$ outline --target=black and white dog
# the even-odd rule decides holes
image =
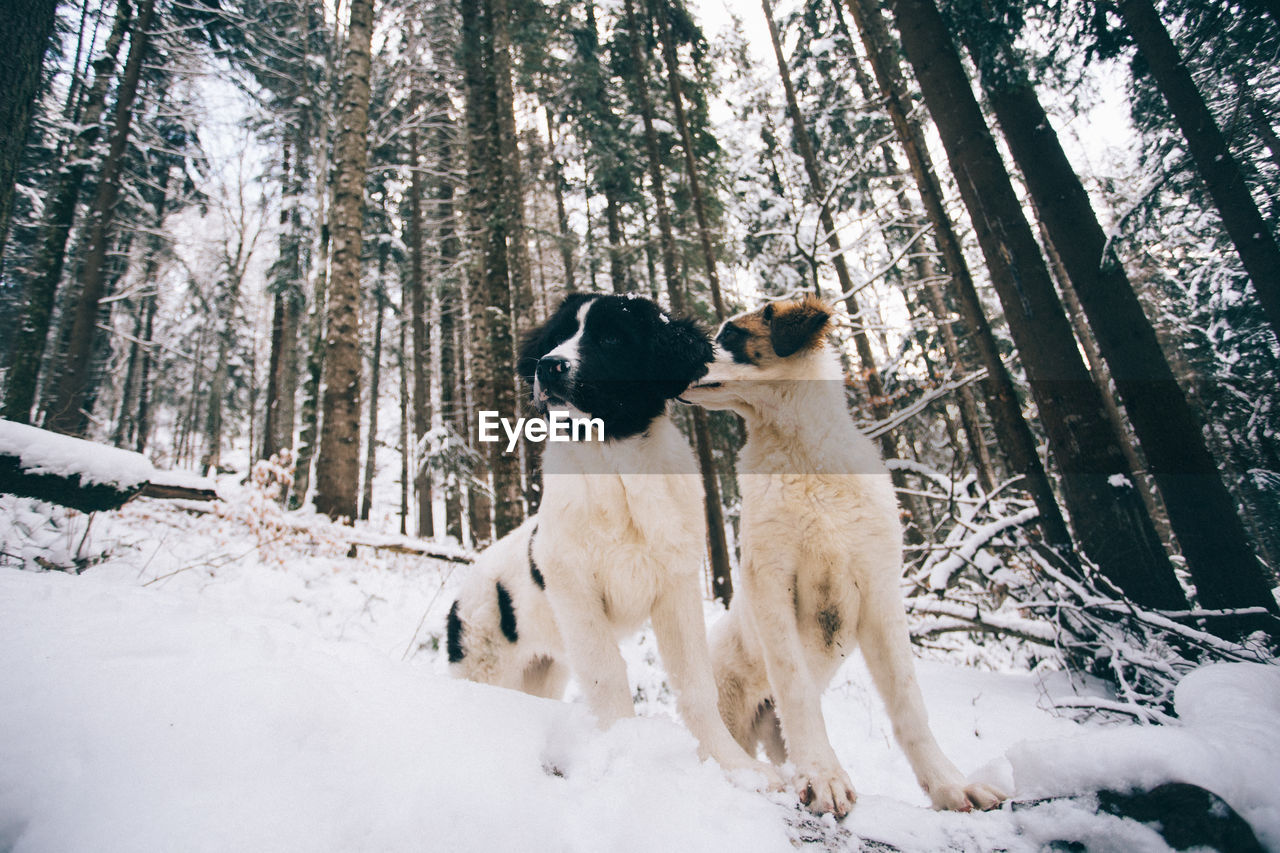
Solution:
[[[634,714],[632,696],[617,640],[650,619],[684,722],[700,744],[701,756],[714,758],[726,771],[754,770],[776,787],[782,781],[774,769],[754,759],[733,739],[717,711],[716,690],[702,617],[699,575],[706,537],[701,485],[691,447],[667,414],[668,403],[704,374],[714,354],[707,334],[692,321],[671,317],[648,298],[574,293],[524,342],[517,371],[530,384],[533,404],[542,414],[555,407],[604,420],[605,442],[547,443],[543,457],[543,497],[538,515],[482,553],[449,616],[447,642],[452,671],[461,676],[545,696],[560,696],[570,667],[602,727]]]

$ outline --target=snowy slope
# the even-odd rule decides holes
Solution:
[[[642,717],[600,733],[579,701],[550,702],[447,678],[437,645],[443,619],[464,566],[363,551],[354,561],[335,540],[271,527],[269,511],[192,516],[160,502],[141,501],[96,517],[87,537],[80,517],[52,514],[33,503],[0,496],[0,544],[9,555],[22,540],[65,538],[104,557],[82,576],[0,569],[0,851],[679,850],[858,850],[867,838],[912,850],[1037,850],[1056,839],[1083,842],[1090,850],[1167,850],[1152,828],[1095,812],[1088,798],[978,815],[933,813],[916,786],[860,663],[849,665],[824,700],[833,741],[861,796],[845,823],[805,820],[788,794],[758,794],[731,785],[714,765],[698,763],[693,741],[675,721],[650,634],[625,646]],[[1269,848],[1280,849],[1275,791],[1280,790],[1280,677],[1274,669],[1239,664],[1201,670],[1185,681],[1177,694],[1182,726],[1158,728],[1074,723],[1042,711],[1044,684],[1030,674],[981,672],[921,661],[921,680],[941,744],[963,770],[1003,780],[1021,799],[1181,779],[1214,789],[1252,822]],[[45,512],[46,530],[32,523]]]

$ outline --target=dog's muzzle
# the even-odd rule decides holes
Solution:
[[[533,391],[534,403],[540,410],[551,404],[567,402],[568,391],[566,387],[571,365],[569,359],[556,355],[546,355],[539,360],[535,372]]]

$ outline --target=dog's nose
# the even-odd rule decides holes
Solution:
[[[551,381],[562,377],[568,372],[570,365],[569,360],[563,356],[553,355],[547,355],[540,359],[537,366],[537,375],[547,381]]]

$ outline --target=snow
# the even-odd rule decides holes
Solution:
[[[0,420],[0,454],[19,458],[21,467],[30,474],[45,474],[69,478],[79,476],[82,485],[100,484],[115,487],[122,491],[145,484],[154,472],[151,463],[140,454],[61,435],[7,420]]]
[[[1078,840],[1091,850],[1166,851],[1152,828],[1100,813],[1088,796],[982,814],[934,813],[916,784],[860,659],[843,669],[823,699],[835,751],[861,794],[845,823],[805,818],[791,793],[757,793],[729,782],[714,764],[699,762],[693,740],[678,722],[650,632],[623,644],[641,716],[599,732],[574,688],[563,703],[449,679],[439,633],[465,565],[365,548],[351,559],[337,525],[252,522],[263,506],[223,480],[227,509],[197,515],[145,498],[87,521],[28,500],[0,497],[0,786],[0,849],[24,853],[82,850],[460,851],[523,850],[715,851],[858,850],[861,837],[916,850],[1038,850],[1056,840]],[[1251,821],[1267,845],[1280,849],[1280,816],[1273,797],[1280,784],[1280,670],[1241,663],[1197,670],[1177,688],[1178,725],[1158,727],[1077,722],[1044,710],[1069,689],[1062,674],[979,671],[929,659],[916,664],[934,730],[945,752],[967,773],[1006,786],[1021,800],[1183,779],[1213,789]],[[6,556],[36,535],[76,542],[94,561],[83,575],[22,570]]]

